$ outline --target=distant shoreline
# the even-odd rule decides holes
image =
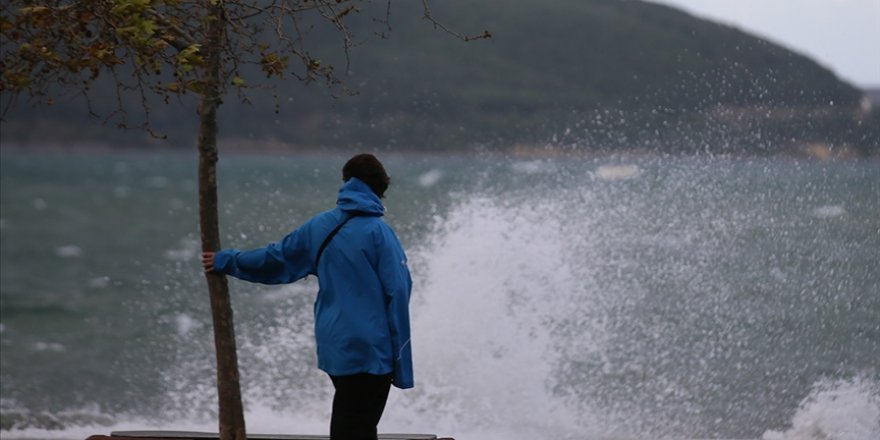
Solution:
[[[574,147],[533,144],[514,145],[508,148],[474,148],[432,149],[385,147],[307,147],[284,144],[276,141],[258,142],[252,141],[242,142],[223,140],[218,147],[221,157],[226,154],[235,156],[266,155],[344,156],[363,151],[396,156],[441,157],[501,157],[528,160],[557,159],[581,159],[602,158],[633,159],[651,157],[673,158],[678,157],[744,158],[777,157],[822,161],[880,161],[880,151],[867,155],[850,146],[834,146],[822,143],[809,143],[782,147],[775,152],[732,151],[720,153],[710,152],[653,151],[645,148],[587,149]],[[5,142],[0,144],[0,153],[25,153],[104,154],[116,153],[123,154],[131,153],[135,154],[157,152],[197,156],[197,147],[145,146],[112,146],[106,143],[94,142],[24,144]]]

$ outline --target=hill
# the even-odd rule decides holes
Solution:
[[[551,144],[568,149],[658,149],[666,151],[773,151],[802,144],[849,145],[866,152],[877,151],[880,134],[863,120],[877,120],[877,113],[859,113],[862,92],[836,78],[832,72],[803,56],[730,27],[694,17],[672,8],[640,1],[610,0],[551,0],[536,3],[523,0],[447,0],[431,2],[434,17],[462,33],[492,32],[492,40],[463,43],[421,20],[421,2],[394,2],[388,39],[378,38],[374,32],[386,30],[373,19],[385,16],[384,3],[360,11],[352,25],[358,46],[352,51],[348,86],[358,94],[333,98],[328,90],[291,81],[277,85],[275,95],[252,90],[248,105],[229,95],[221,113],[221,135],[232,143],[279,143],[303,146],[384,146],[407,149],[518,148]],[[131,134],[83,122],[81,103],[70,101],[51,111],[23,109],[5,120],[3,141],[39,142],[62,133],[113,142],[128,142]],[[195,125],[192,107],[174,104],[158,108],[152,115],[157,129],[170,135],[172,145],[191,145]],[[334,31],[316,27],[308,37],[317,44],[312,51],[325,60],[345,65],[340,56],[342,42]]]

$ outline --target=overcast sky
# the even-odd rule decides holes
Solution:
[[[650,0],[656,3],[661,3],[681,8],[695,15],[721,22],[762,37],[812,58],[833,71],[841,78],[857,86],[880,88],[880,0]]]

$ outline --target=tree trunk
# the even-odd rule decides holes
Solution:
[[[202,251],[215,251],[220,249],[216,166],[218,155],[216,143],[217,131],[217,109],[221,105],[220,90],[221,50],[225,25],[222,2],[211,0],[206,0],[206,41],[203,48],[205,56],[202,97],[198,109],[200,120],[200,127],[198,143],[199,153],[199,208]],[[219,430],[220,440],[246,440],[246,435],[241,396],[232,310],[226,277],[221,274],[211,272],[206,275],[211,304],[217,363],[217,378],[219,409]]]

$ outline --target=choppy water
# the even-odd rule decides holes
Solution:
[[[880,164],[874,162],[817,163],[780,159],[511,160],[507,159],[391,156],[384,158],[393,178],[386,219],[398,230],[409,254],[416,284],[412,306],[417,389],[393,393],[380,430],[430,432],[466,439],[731,438],[868,440],[880,437]],[[4,439],[49,438],[76,440],[117,429],[216,429],[212,339],[207,294],[198,266],[195,155],[138,153],[62,155],[2,153],[0,232],[2,267],[0,322],[0,433]],[[265,433],[326,433],[332,390],[328,379],[314,367],[311,306],[316,288],[312,281],[278,288],[232,282],[248,430]],[[314,213],[332,206],[345,156],[224,156],[220,164],[223,244],[247,249],[276,239]]]

